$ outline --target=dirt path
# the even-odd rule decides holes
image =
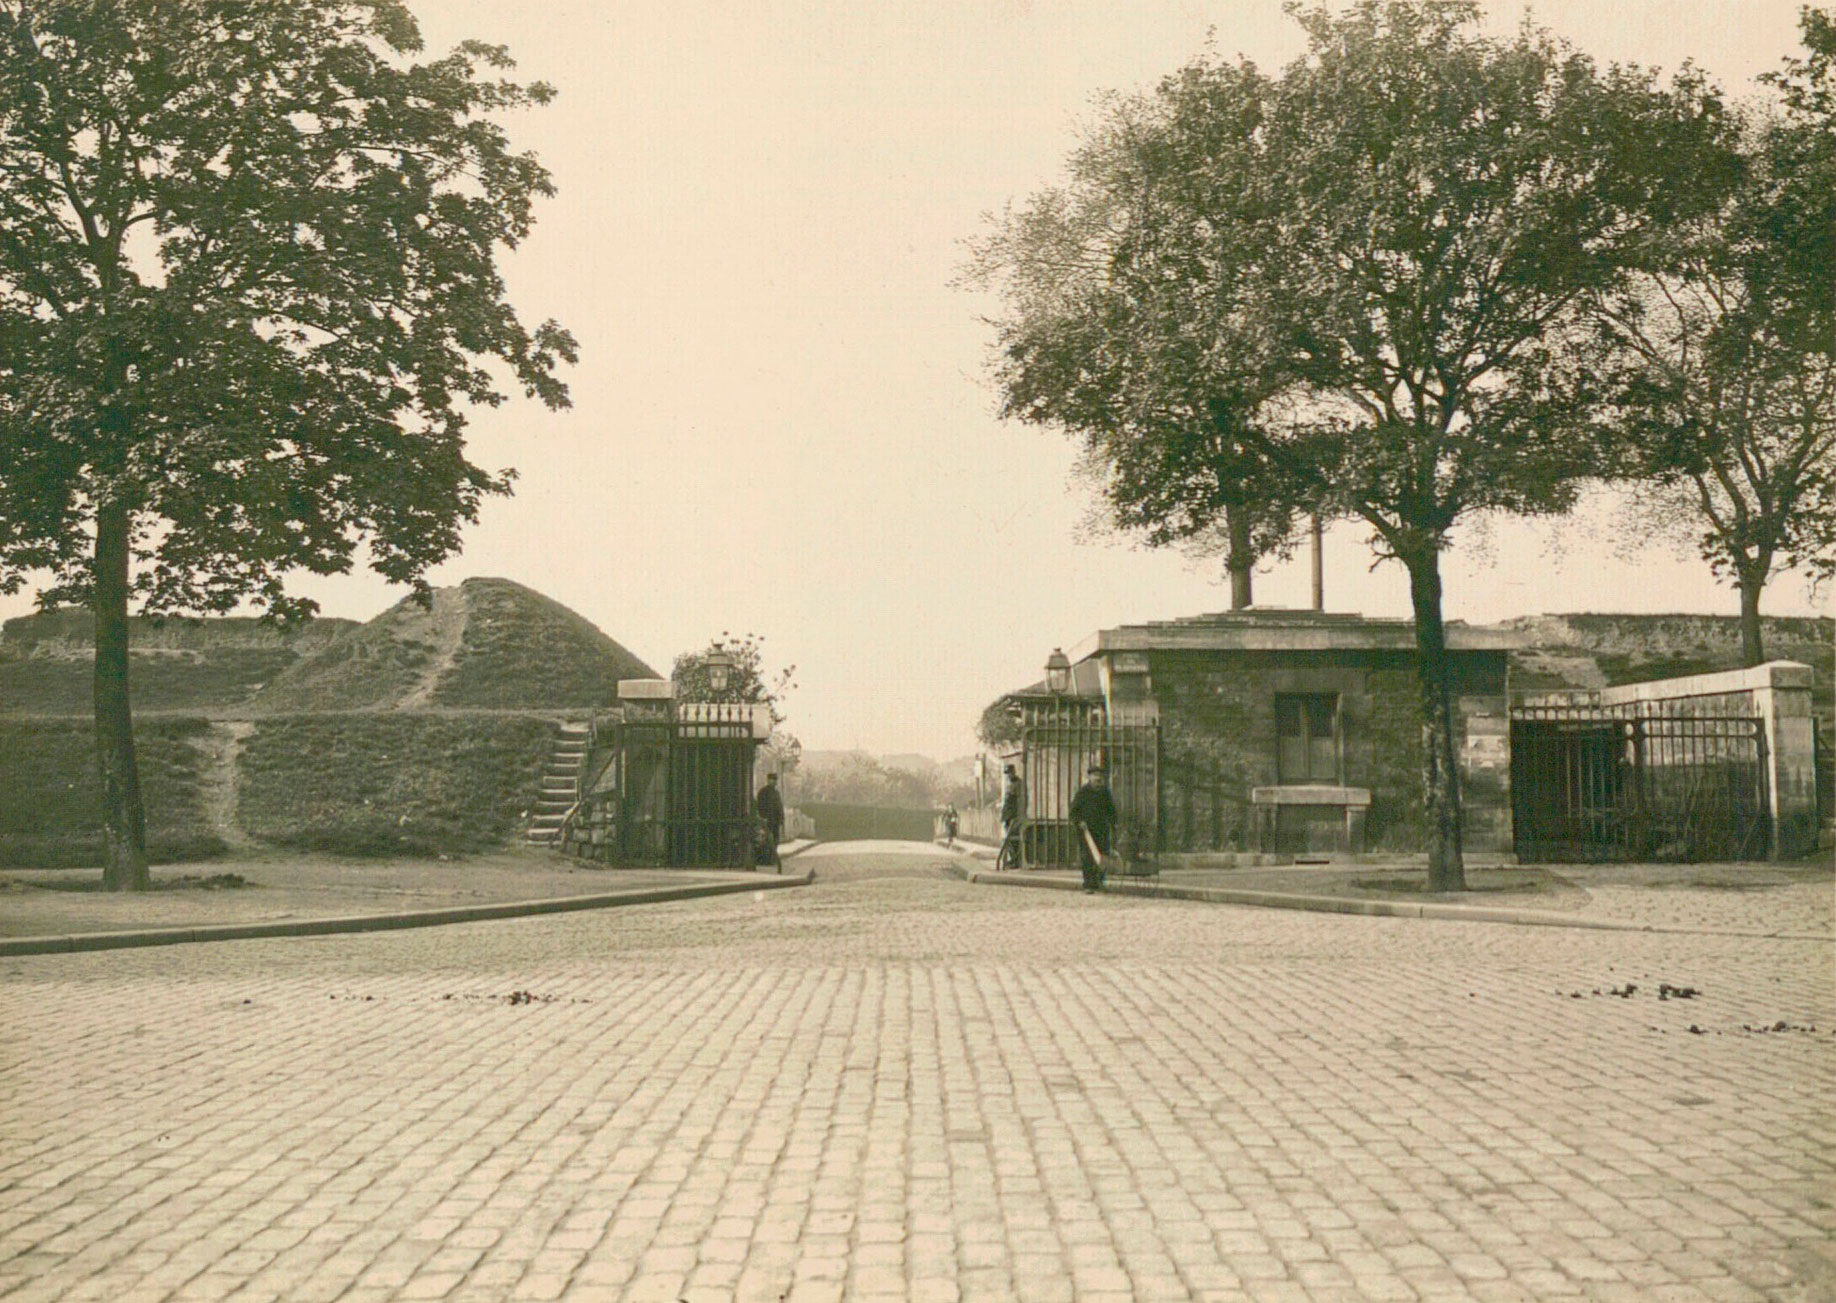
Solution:
[[[426,623],[413,631],[423,643],[432,647],[432,654],[416,685],[397,702],[396,710],[416,709],[428,706],[441,679],[452,669],[461,643],[469,605],[461,586],[434,589],[431,609],[416,618],[416,624]]]
[[[201,744],[208,764],[200,785],[203,812],[212,831],[233,850],[252,850],[257,844],[241,830],[237,819],[238,801],[237,762],[243,742],[253,732],[254,724],[246,721],[213,721]]]

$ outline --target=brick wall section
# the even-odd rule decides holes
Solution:
[[[1275,698],[1280,693],[1332,693],[1339,696],[1343,783],[1373,793],[1366,829],[1367,850],[1411,852],[1422,848],[1425,833],[1421,797],[1421,737],[1412,653],[1384,651],[1167,651],[1151,653],[1151,684],[1159,705],[1163,737],[1163,826],[1168,850],[1246,849],[1251,839],[1250,789],[1278,782]],[[1505,656],[1501,653],[1453,653],[1457,742],[1462,756],[1468,849],[1503,852],[1510,847],[1508,748]]]

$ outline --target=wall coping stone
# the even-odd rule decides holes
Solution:
[[[1759,666],[1608,687],[1598,690],[1601,704],[1619,704],[1632,701],[1670,700],[1688,697],[1726,695],[1767,689],[1808,690],[1814,685],[1812,667],[1798,662],[1780,660],[1766,662]]]
[[[1353,614],[1253,609],[1101,630],[1074,647],[1072,658],[1076,662],[1107,653],[1159,650],[1320,651],[1357,650],[1416,651],[1414,622],[1391,618],[1369,618]],[[1444,627],[1449,653],[1488,652],[1504,653],[1525,645],[1521,637],[1502,630],[1472,627],[1454,620]]]

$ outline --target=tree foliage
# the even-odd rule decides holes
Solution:
[[[1782,92],[1782,112],[1746,126],[1746,169],[1736,185],[1714,189],[1702,215],[1664,234],[1648,271],[1619,293],[1601,296],[1595,310],[1616,385],[1610,418],[1629,443],[1627,473],[1641,481],[1635,525],[1691,539],[1717,576],[1732,581],[1740,592],[1744,660],[1753,665],[1764,659],[1759,610],[1761,593],[1773,573],[1794,570],[1825,580],[1836,567],[1836,165],[1836,110],[1830,65],[1836,56],[1836,19],[1808,8],[1802,21],[1809,54],[1768,79]]]
[[[736,639],[725,631],[702,650],[677,655],[670,677],[678,700],[693,702],[720,702],[767,705],[773,724],[773,734],[763,748],[760,759],[766,771],[788,776],[799,769],[803,746],[797,737],[781,727],[787,717],[782,707],[788,693],[796,688],[794,664],[773,673],[764,668],[763,637],[749,632]],[[732,660],[727,687],[718,691],[712,686],[707,661],[718,648]]]
[[[1480,36],[1473,4],[1364,0],[1345,11],[1300,11],[1310,50],[1274,79],[1245,64],[1202,59],[1164,82],[1151,103],[1122,102],[1099,141],[1122,141],[1131,160],[1108,208],[1067,203],[1051,192],[1003,223],[987,247],[1007,275],[1000,382],[1007,410],[1088,439],[1090,429],[1127,420],[1144,484],[1139,509],[1174,534],[1210,512],[1213,487],[1190,473],[1195,422],[1140,421],[1141,413],[1202,412],[1230,450],[1230,478],[1249,501],[1316,508],[1368,524],[1378,551],[1409,570],[1419,655],[1426,804],[1431,814],[1430,880],[1443,889],[1462,885],[1457,757],[1445,667],[1440,561],[1459,521],[1485,512],[1560,512],[1603,463],[1591,419],[1601,402],[1582,310],[1589,298],[1625,283],[1655,235],[1689,214],[1705,185],[1679,186],[1678,174],[1710,179],[1733,171],[1729,124],[1714,93],[1688,73],[1666,87],[1639,69],[1603,69],[1530,25],[1503,41]],[[1106,260],[1020,256],[1047,242],[1034,232],[1057,214],[1075,231],[1095,229]],[[1034,365],[1030,322],[1042,319],[1069,340],[1072,361],[1051,371]]]
[[[749,632],[736,638],[725,631],[701,650],[678,654],[672,666],[671,679],[678,700],[694,702],[719,702],[768,705],[774,725],[784,721],[783,703],[789,692],[795,689],[796,666],[790,664],[775,672],[765,669],[763,637]],[[732,660],[726,688],[717,690],[713,687],[707,663],[716,649],[725,653]]]
[[[552,321],[530,330],[507,302],[496,258],[529,234],[533,204],[553,188],[534,156],[513,151],[497,118],[551,98],[547,86],[514,84],[503,49],[473,42],[424,62],[415,22],[397,0],[168,0],[0,0],[0,592],[37,584],[41,602],[84,601],[98,611],[98,743],[112,807],[110,869],[144,880],[126,686],[126,611],[224,613],[243,602],[282,616],[312,609],[284,589],[288,572],[342,573],[361,555],[387,579],[423,586],[424,570],[452,553],[485,495],[508,492],[509,474],[473,466],[463,448],[469,411],[501,402],[507,382],[553,408],[568,401],[556,368],[575,358],[574,340]]]
[[[1080,439],[1112,524],[1140,534],[1150,546],[1178,545],[1223,553],[1237,606],[1250,603],[1249,573],[1257,559],[1288,551],[1297,503],[1271,494],[1243,428],[1278,384],[1239,335],[1233,280],[1242,270],[1224,234],[1261,218],[1257,192],[1237,187],[1261,124],[1267,86],[1252,67],[1228,67],[1170,77],[1153,96],[1110,100],[1108,116],[1069,161],[1067,181],[1012,211],[975,246],[970,277],[999,290],[1009,310],[997,324],[996,377],[1004,416],[1059,428]]]
[[[818,801],[906,808],[927,808],[959,797],[958,787],[942,782],[938,776],[888,764],[857,750],[820,767],[809,769],[798,778],[796,795],[799,801]]]

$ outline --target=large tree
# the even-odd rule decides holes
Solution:
[[[312,609],[284,592],[288,571],[345,572],[363,548],[375,571],[424,589],[424,570],[453,552],[484,495],[508,492],[509,476],[470,464],[462,443],[469,409],[499,403],[507,381],[553,408],[567,403],[555,368],[574,359],[574,341],[553,322],[528,330],[507,302],[496,259],[529,233],[533,201],[553,190],[535,157],[512,150],[496,118],[552,93],[504,80],[505,51],[475,42],[423,63],[416,23],[396,0],[0,0],[0,592],[37,584],[41,603],[83,601],[96,612],[95,714],[106,823],[106,882],[118,889],[147,885],[144,822],[134,757],[128,679],[128,613],[223,613],[244,602],[285,617]]]
[[[1600,296],[1595,313],[1614,357],[1618,387],[1611,417],[1629,438],[1628,472],[1637,478],[1635,528],[1689,537],[1718,576],[1732,580],[1739,593],[1743,661],[1754,666],[1764,659],[1759,603],[1767,582],[1776,572],[1794,570],[1827,580],[1836,562],[1836,257],[1836,18],[1807,8],[1802,22],[1809,55],[1769,79],[1784,92],[1779,111],[1749,127],[1747,173],[1732,191],[1717,187],[1706,215],[1680,225],[1657,244],[1651,270],[1620,292]]]
[[[1472,4],[1367,0],[1338,15],[1319,8],[1299,15],[1311,48],[1277,78],[1263,80],[1247,65],[1200,61],[1173,78],[1160,94],[1178,105],[1162,175],[1143,178],[1144,206],[1169,190],[1195,196],[1189,219],[1139,230],[1170,247],[1133,262],[1200,291],[1206,304],[1184,353],[1203,359],[1204,391],[1241,455],[1233,461],[1253,495],[1272,503],[1307,503],[1368,524],[1378,551],[1407,569],[1415,618],[1430,886],[1445,891],[1464,887],[1457,752],[1446,664],[1440,562],[1459,522],[1485,512],[1559,512],[1603,462],[1585,420],[1596,404],[1579,316],[1584,298],[1623,282],[1653,234],[1668,227],[1700,188],[1674,185],[1677,173],[1725,168],[1727,128],[1714,96],[1691,77],[1664,88],[1640,70],[1603,70],[1550,36],[1528,26],[1506,41],[1481,37]],[[1196,373],[1148,332],[1133,331],[1114,348],[1127,357],[1148,340],[1150,388],[1177,387]],[[1194,499],[1175,462],[1159,478],[1180,511]],[[1079,327],[1102,333],[1103,317],[1086,312]]]
[[[997,323],[995,370],[1004,416],[1062,429],[1082,441],[1085,469],[1099,485],[1108,523],[1141,536],[1149,544],[1222,554],[1235,609],[1251,605],[1253,568],[1260,559],[1287,551],[1299,504],[1274,494],[1242,427],[1281,383],[1235,336],[1233,280],[1240,270],[1221,232],[1249,224],[1260,214],[1258,192],[1237,187],[1261,124],[1266,85],[1252,67],[1169,77],[1152,96],[1110,100],[1108,115],[1070,160],[1067,180],[1006,214],[974,248],[970,279],[998,290],[1007,311]]]

